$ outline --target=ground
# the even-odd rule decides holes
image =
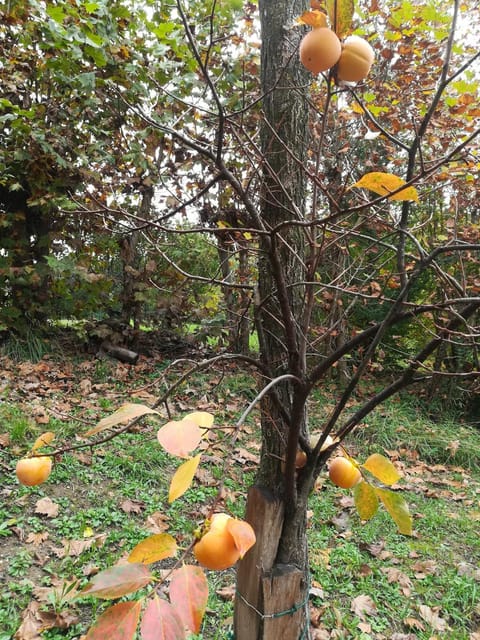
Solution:
[[[241,517],[247,485],[252,482],[259,453],[256,416],[249,418],[241,437],[230,451],[231,425],[255,394],[251,375],[229,364],[196,376],[181,386],[168,405],[162,405],[159,421],[148,417],[126,434],[91,449],[82,434],[125,402],[151,403],[193,363],[156,351],[141,357],[135,367],[86,353],[47,355],[35,363],[2,357],[0,366],[0,640],[80,638],[106,605],[91,598],[71,598],[99,571],[125,558],[134,545],[151,533],[169,531],[185,549],[217,493],[220,478],[225,480],[219,507]],[[361,461],[375,450],[389,456],[404,476],[398,486],[408,502],[414,519],[414,536],[402,537],[384,511],[367,524],[358,521],[351,492],[334,488],[323,473],[312,496],[309,515],[312,636],[318,640],[337,638],[402,640],[444,638],[455,640],[480,639],[480,540],[480,433],[448,416],[439,424],[428,419],[414,395],[394,401],[374,414],[346,446]],[[168,483],[177,463],[159,448],[155,435],[162,421],[197,409],[213,412],[217,426],[204,446],[203,459],[192,488],[178,501],[168,506]],[[16,460],[26,452],[39,434],[54,431],[58,450],[51,479],[39,487],[19,487],[14,472]],[[207,640],[228,639],[231,626],[234,570],[209,574],[211,596],[201,637]],[[327,410],[336,389],[324,387],[311,404],[312,423]],[[160,573],[170,567],[171,559],[156,566]]]

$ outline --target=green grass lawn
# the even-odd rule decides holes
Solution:
[[[166,363],[142,361],[136,369],[106,361],[17,363],[3,359],[0,389],[0,640],[10,640],[24,620],[49,612],[57,624],[41,635],[48,640],[80,638],[107,604],[92,598],[69,600],[69,584],[85,585],[94,574],[125,557],[135,544],[153,532],[167,531],[176,537],[180,548],[187,548],[217,491],[225,457],[231,460],[221,505],[233,515],[242,516],[247,485],[253,481],[258,453],[257,416],[251,416],[233,452],[229,449],[229,431],[218,431],[210,441],[197,478],[184,497],[169,506],[167,498],[169,480],[177,462],[161,450],[154,436],[159,423],[148,417],[129,433],[97,447],[59,454],[50,480],[41,486],[29,488],[18,485],[14,475],[15,462],[44,430],[55,431],[57,444],[82,444],[82,433],[127,400],[149,404],[181,370],[166,372]],[[447,638],[454,640],[478,640],[480,636],[480,432],[447,417],[437,424],[426,418],[415,396],[406,396],[378,409],[345,446],[361,461],[374,451],[389,455],[403,475],[402,486],[414,520],[414,536],[399,535],[393,522],[383,511],[365,525],[358,521],[350,491],[335,488],[322,474],[310,501],[309,524],[312,591],[311,599],[312,637],[401,640]],[[230,366],[207,375],[203,374],[181,386],[168,409],[175,418],[197,408],[215,413],[217,426],[229,426],[255,395],[252,377]],[[234,570],[209,574],[210,598],[201,638],[227,640],[231,631]],[[313,430],[331,404],[335,388],[324,389],[312,399],[311,416]],[[171,559],[158,564],[159,572],[171,566]]]

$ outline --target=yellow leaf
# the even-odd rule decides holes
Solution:
[[[148,414],[158,414],[158,412],[144,405],[133,403],[126,403],[112,414],[101,420],[99,422],[96,426],[85,433],[85,436],[92,436],[106,429],[119,424],[127,422],[135,418]]]
[[[375,488],[375,492],[396,524],[400,533],[407,535],[412,535],[412,518],[409,512],[408,505],[401,495],[390,490]]]
[[[32,452],[34,452],[43,447],[43,446],[47,446],[52,442],[55,437],[54,433],[49,431],[42,434],[37,438],[32,448]]]
[[[150,536],[137,544],[131,552],[128,558],[128,562],[135,563],[149,564],[175,555],[177,550],[177,545],[175,539],[170,535],[166,533],[161,533]]]
[[[201,457],[201,453],[180,465],[172,478],[169,491],[169,501],[170,503],[182,495],[190,487]]]
[[[327,25],[327,16],[323,12],[316,10],[311,11],[305,11],[297,20],[298,23],[310,26],[313,28],[326,27]]]
[[[398,481],[401,476],[393,464],[387,458],[380,454],[374,453],[368,458],[362,466],[383,483],[387,485],[391,485]]]
[[[373,487],[365,481],[362,481],[354,487],[354,500],[357,511],[361,520],[369,520],[377,513],[379,501]]]
[[[381,172],[370,172],[364,176],[353,185],[353,187],[364,188],[368,189],[381,196],[386,196],[398,190],[402,185],[406,184],[403,179],[392,174]],[[407,187],[388,197],[389,200],[404,201],[412,201],[419,202],[418,193],[415,187]]]
[[[201,411],[197,411],[187,415],[182,419],[192,421],[200,427],[208,429],[213,425],[214,420],[214,416],[207,412]]]

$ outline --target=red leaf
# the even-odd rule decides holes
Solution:
[[[182,621],[173,606],[168,602],[155,595],[148,603],[142,619],[140,630],[142,640],[184,640],[185,633]]]
[[[85,595],[92,595],[100,598],[109,599],[114,599],[133,592],[147,585],[151,581],[152,576],[147,566],[140,563],[132,563],[109,568],[97,574],[90,583],[85,586],[81,593]]]
[[[94,625],[90,628],[84,640],[104,640],[108,639],[123,640],[133,640],[140,615],[141,605],[141,601],[129,601],[115,604],[107,609],[98,619]]]
[[[161,446],[169,453],[186,459],[192,451],[198,446],[204,433],[197,423],[189,419],[185,419],[180,421],[172,421],[163,426],[157,433],[157,439]]]
[[[201,624],[206,608],[208,597],[208,583],[204,572],[200,567],[191,565],[185,565],[173,572],[170,587],[170,600],[181,618],[183,623],[191,632],[196,633],[200,631]]]

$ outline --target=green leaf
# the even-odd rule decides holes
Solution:
[[[370,520],[376,513],[378,509],[379,501],[374,489],[367,481],[362,481],[354,487],[354,498],[356,509],[361,520]]]
[[[46,10],[47,15],[53,20],[58,23],[62,24],[66,16],[61,6],[52,6],[47,5]]]
[[[398,481],[401,476],[391,461],[382,455],[377,453],[370,455],[362,466],[384,484],[391,485]]]
[[[401,495],[395,492],[386,489],[374,488],[375,492],[396,524],[400,533],[411,536],[412,534],[412,520],[407,503]]]

